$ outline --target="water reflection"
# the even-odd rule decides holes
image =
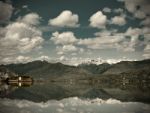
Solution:
[[[24,99],[36,102],[39,102],[51,100],[58,100],[70,97],[88,98],[92,99],[96,98],[107,99],[112,98],[123,101],[128,102],[130,101],[135,102],[139,102],[150,103],[150,87],[148,83],[142,83],[138,84],[133,82],[134,83],[125,82],[115,83],[111,84],[107,82],[95,82],[79,80],[75,82],[71,80],[65,81],[54,81],[38,80],[34,80],[34,84],[33,86],[33,82],[18,82],[14,84],[14,82],[6,83],[1,83],[0,88],[0,96],[1,98],[20,99]]]
[[[0,97],[5,97],[10,94],[17,89],[23,87],[23,88],[26,87],[31,87],[29,86],[33,85],[33,79],[31,77],[27,76],[10,76],[12,77],[8,77],[4,79],[5,78],[1,78],[0,81]]]

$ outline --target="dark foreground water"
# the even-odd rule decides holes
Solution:
[[[87,83],[74,83],[70,81],[71,82],[35,82],[33,86],[27,87],[22,87],[12,86],[4,84],[1,84],[0,89],[0,113],[150,113],[150,86],[143,84],[136,84],[138,85],[132,84],[122,84],[118,85],[114,84],[105,84],[93,83],[95,84]]]

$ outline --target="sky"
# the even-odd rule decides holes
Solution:
[[[17,63],[23,63],[32,61],[37,60],[46,60],[50,62],[60,62],[71,65],[75,65],[86,62],[102,63],[104,62],[113,63],[121,61],[130,60],[141,60],[150,58],[150,0],[1,0],[0,3],[0,64]]]

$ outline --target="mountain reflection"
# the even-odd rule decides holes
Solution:
[[[33,83],[26,82],[11,84],[5,83],[1,83],[0,88],[0,94],[1,98],[7,98],[22,99],[26,99],[32,101],[38,102],[52,100],[56,99],[57,100],[64,99],[62,98],[74,97],[76,96],[82,98],[91,98],[89,99],[95,98],[99,98],[106,99],[113,98],[119,100],[128,102],[130,101],[135,102],[139,102],[150,103],[150,96],[149,98],[150,92],[150,88],[149,84],[145,82],[141,83],[138,84],[133,82],[129,83],[130,82],[124,80],[116,83],[111,84],[107,82],[103,82],[86,80],[80,80],[76,81],[76,82],[71,80],[65,81],[56,81],[38,80],[34,80],[34,86]],[[21,83],[22,85],[19,84]]]
[[[27,76],[10,76],[10,77],[3,79],[1,76],[0,85],[0,97],[5,97],[17,89],[23,87],[21,88],[30,87],[32,84],[33,86],[33,79],[31,77]]]

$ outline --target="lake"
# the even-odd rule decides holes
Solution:
[[[123,83],[118,85],[118,84],[93,83],[80,81],[80,82],[67,81],[65,82],[49,82],[45,80],[46,81],[35,81],[33,85],[24,87],[18,86],[14,86],[5,84],[1,84],[0,89],[0,113],[7,113],[5,112],[12,113],[149,113],[150,111],[150,86],[147,84],[127,84]]]

